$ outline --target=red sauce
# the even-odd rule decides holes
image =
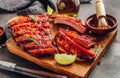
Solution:
[[[110,26],[99,26],[98,28],[103,29],[107,29],[112,27]]]
[[[2,34],[3,30],[1,28],[0,31],[0,36]]]

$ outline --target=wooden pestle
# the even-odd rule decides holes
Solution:
[[[104,6],[103,1],[104,0],[96,0],[96,13],[98,21],[98,26],[108,26],[106,19],[105,20],[106,15]]]

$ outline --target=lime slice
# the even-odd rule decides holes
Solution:
[[[71,55],[63,54],[55,54],[54,57],[55,61],[59,64],[64,65],[68,65],[73,63],[76,59],[76,55],[73,55],[69,54]]]

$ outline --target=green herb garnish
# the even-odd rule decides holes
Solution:
[[[35,43],[35,44],[39,44],[39,42],[33,38],[27,38],[26,41],[31,41]]]
[[[96,47],[94,54],[97,55],[99,52],[101,48],[100,44],[99,46]]]
[[[36,22],[38,20],[37,17],[36,17],[32,15],[29,16],[31,21]]]
[[[47,13],[50,14],[54,14],[55,13],[53,9],[48,5],[47,8]]]

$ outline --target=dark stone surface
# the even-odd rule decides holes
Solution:
[[[110,14],[117,18],[118,22],[118,33],[115,39],[111,45],[106,52],[104,56],[101,60],[101,64],[99,66],[97,65],[89,75],[88,78],[120,78],[120,50],[119,46],[120,48],[120,31],[119,33],[120,25],[119,27],[120,21],[119,23],[120,17],[120,9],[119,11],[120,5],[119,6],[120,0],[104,0],[105,7],[106,9],[106,13]],[[50,72],[53,72],[51,71],[46,69],[39,66],[17,56],[9,52],[6,47],[1,49],[0,50],[0,60],[10,61],[11,62],[16,63],[20,66],[25,67],[36,69],[42,70]],[[95,13],[95,0],[92,0],[91,3],[85,4],[81,4],[80,9],[79,15],[78,17],[84,20],[89,16]],[[1,26],[5,29],[7,36],[8,39],[10,36],[9,29],[8,31],[7,25],[7,21],[11,18],[17,15],[15,14],[0,14],[0,26]],[[31,78],[26,76],[25,76],[15,73],[2,70],[0,70],[0,78]]]

